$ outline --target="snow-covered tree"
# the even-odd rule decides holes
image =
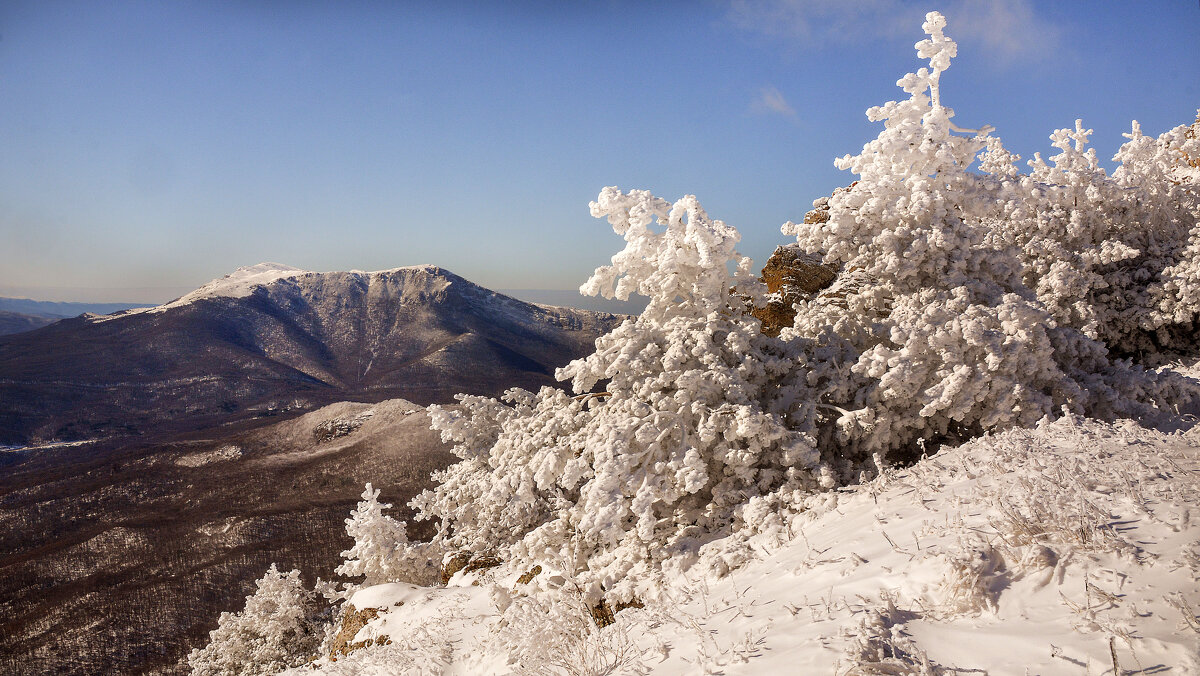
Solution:
[[[1053,315],[1059,326],[1073,328],[1101,342],[1115,354],[1153,359],[1157,350],[1188,348],[1194,312],[1175,313],[1178,286],[1167,288],[1174,276],[1167,272],[1186,258],[1189,235],[1197,220],[1196,199],[1199,182],[1185,171],[1186,126],[1175,129],[1156,139],[1144,136],[1137,123],[1114,159],[1121,163],[1111,177],[1101,168],[1093,150],[1086,148],[1091,132],[1078,119],[1073,129],[1058,129],[1049,137],[1058,152],[1046,160],[1035,154],[1028,177],[1003,167],[993,201],[999,209],[992,221],[992,237],[1016,247],[1024,267],[1023,282]],[[991,157],[997,150],[990,147],[983,165],[998,164]],[[1182,289],[1196,286],[1185,279]]]
[[[941,77],[956,54],[956,44],[944,35],[945,18],[931,11],[923,27],[929,36],[915,47],[930,64],[897,82],[910,97],[868,110],[869,119],[884,122],[884,130],[857,155],[841,157],[835,164],[858,175],[858,181],[828,199],[828,219],[783,226],[807,252],[824,252],[826,262],[838,264],[850,283],[836,304],[828,293],[798,307],[796,333],[807,336],[832,327],[858,350],[850,371],[866,381],[850,390],[848,400],[834,403],[853,412],[838,419],[847,453],[905,449],[922,440],[959,439],[986,430],[1033,423],[1064,409],[1108,416],[1132,410],[1140,399],[1153,402],[1163,394],[1165,385],[1139,369],[1110,360],[1099,329],[1115,310],[1099,307],[1092,292],[1108,284],[1094,270],[1129,259],[1138,252],[1114,236],[1119,209],[1065,209],[1081,198],[1095,205],[1122,192],[1105,178],[1092,153],[1082,149],[1090,129],[1062,130],[1052,137],[1060,152],[1053,167],[1036,158],[1034,177],[1020,177],[999,140],[989,137],[991,127],[964,131],[951,122],[954,112],[941,103]],[[981,151],[989,176],[969,170]],[[1047,213],[1045,193],[1063,208]]]
[[[627,245],[581,289],[623,299],[635,292],[649,297],[647,310],[598,340],[595,353],[558,371],[559,379],[571,379],[577,397],[549,387],[534,393],[511,391],[505,402],[464,397],[462,412],[434,409],[433,422],[464,460],[438,475],[440,486],[413,501],[421,516],[445,523],[440,539],[447,548],[487,553],[503,549],[516,562],[553,563],[580,579],[590,600],[606,595],[620,602],[651,593],[664,565],[687,567],[705,542],[736,523],[747,499],[774,491],[815,488],[819,456],[814,439],[815,399],[790,389],[786,406],[780,388],[795,380],[797,358],[782,342],[762,335],[742,299],[763,297],[762,285],[750,274],[750,261],[736,253],[737,231],[709,217],[691,195],[673,204],[645,192],[606,188],[591,206],[594,216],[607,218]],[[590,392],[603,381],[605,392]]]
[[[250,676],[276,673],[284,669],[300,665],[313,656],[321,636],[314,618],[314,593],[303,586],[298,569],[282,574],[273,563],[264,576],[257,581],[255,593],[247,597],[245,608],[239,613],[222,612],[217,629],[211,631],[208,646],[190,651],[188,662],[194,676]]]
[[[458,411],[434,405],[429,408],[433,428],[440,431],[444,441],[454,443],[453,452],[461,458],[460,462],[433,475],[437,488],[416,497],[412,503],[420,518],[436,518],[442,527],[442,534],[434,542],[443,546],[443,551],[465,551],[489,555],[507,546],[550,517],[551,513],[543,497],[531,491],[498,485],[493,480],[496,469],[491,458],[491,452],[501,434],[503,426],[516,418],[529,419],[537,402],[537,396],[518,387],[505,392],[502,400],[470,395],[458,395]],[[514,492],[520,493],[521,499],[509,500],[506,496]]]
[[[1192,349],[1200,320],[1200,116],[1197,121],[1189,126],[1179,126],[1154,138],[1143,135],[1136,120],[1127,141],[1113,158],[1121,163],[1112,176],[1126,191],[1137,209],[1138,221],[1130,230],[1141,253],[1138,266],[1127,273],[1128,280],[1150,287],[1148,294],[1137,296],[1151,303],[1149,311],[1139,314],[1137,327],[1148,333],[1153,345],[1135,344],[1127,350]]]
[[[351,549],[341,552],[344,561],[336,570],[338,575],[349,577],[364,576],[363,585],[370,586],[386,582],[405,581],[421,584],[431,582],[435,577],[440,556],[436,562],[425,543],[409,543],[405,522],[395,520],[382,512],[393,505],[377,501],[380,491],[368,483],[356,508],[346,520],[346,534],[356,541]]]

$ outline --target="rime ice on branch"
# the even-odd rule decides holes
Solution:
[[[885,123],[883,131],[856,156],[844,156],[835,164],[860,176],[852,186],[829,197],[826,222],[784,224],[805,251],[820,254],[857,280],[835,307],[818,299],[799,306],[796,331],[802,337],[833,329],[859,352],[851,371],[866,380],[840,407],[864,412],[840,423],[848,452],[884,452],[911,447],[914,442],[952,440],[1060,414],[1062,408],[1100,416],[1135,413],[1178,392],[1175,383],[1112,359],[1098,327],[1137,306],[1128,295],[1110,293],[1135,277],[1124,263],[1139,253],[1143,221],[1113,221],[1122,209],[1115,200],[1102,205],[1092,196],[1126,192],[1095,169],[1094,155],[1081,152],[1089,130],[1059,131],[1053,137],[1065,171],[1052,175],[1037,158],[1033,177],[1017,175],[1010,155],[986,126],[976,133],[952,125],[953,110],[941,104],[942,76],[956,52],[955,43],[944,35],[945,18],[933,11],[923,25],[930,37],[915,46],[930,65],[897,81],[910,98],[869,109],[868,118]],[[988,176],[968,170],[981,150]],[[1085,209],[1065,203],[1082,195],[1091,198]],[[1180,218],[1194,222],[1194,210]],[[1142,292],[1152,300],[1153,284]]]

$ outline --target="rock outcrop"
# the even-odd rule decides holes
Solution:
[[[783,328],[792,326],[795,315],[794,304],[811,297],[832,285],[837,276],[837,268],[823,263],[820,256],[803,252],[794,244],[778,246],[762,270],[762,279],[771,295],[766,306],[752,309],[751,314],[761,320],[763,332],[776,337]]]

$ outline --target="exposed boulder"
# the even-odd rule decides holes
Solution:
[[[498,558],[489,554],[477,555],[467,551],[460,551],[447,556],[444,561],[440,574],[441,584],[446,585],[454,575],[460,571],[467,573],[498,567],[503,562]]]
[[[766,306],[752,309],[751,313],[762,322],[762,330],[766,335],[777,336],[783,328],[792,326],[795,315],[794,303],[810,298],[831,286],[837,277],[837,267],[823,263],[821,256],[804,252],[794,243],[777,247],[762,270],[762,280],[767,286],[770,296]]]
[[[361,427],[364,421],[374,415],[374,409],[369,409],[352,418],[338,417],[321,422],[313,429],[313,438],[317,443],[321,443],[349,435]]]
[[[856,293],[866,280],[861,270],[842,271],[840,266],[823,262],[823,254],[805,252],[795,242],[777,247],[762,269],[761,277],[770,295],[766,306],[752,309],[750,313],[761,321],[763,333],[776,337],[783,328],[793,326],[796,313],[795,304],[802,301],[816,299],[848,310],[846,296]],[[804,224],[819,224],[829,220],[829,197],[822,197],[813,202],[813,209],[805,214]],[[833,191],[835,195],[853,188],[856,182]]]
[[[347,604],[338,632],[330,648],[329,657],[334,661],[340,656],[348,655],[356,650],[376,644],[383,645],[391,642],[388,637],[382,636],[375,639],[367,639],[363,641],[353,641],[359,631],[371,621],[378,617],[380,613],[386,610],[382,608],[364,608],[358,611],[352,604]]]
[[[797,245],[793,244],[778,247],[762,270],[762,278],[771,293],[781,294],[784,299],[792,297],[808,297],[830,286],[837,275],[837,267],[823,263],[820,255],[810,254],[800,251]]]

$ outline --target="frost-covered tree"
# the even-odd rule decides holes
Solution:
[[[583,286],[583,292],[625,299],[634,291],[649,297],[645,312],[597,340],[596,352],[559,370],[558,378],[572,380],[577,397],[548,387],[535,394],[512,390],[504,402],[464,397],[461,412],[434,408],[433,421],[464,461],[439,474],[440,486],[413,501],[421,517],[442,521],[441,541],[450,549],[487,553],[502,550],[515,562],[551,563],[576,576],[592,601],[604,594],[620,602],[651,594],[663,566],[685,567],[695,560],[700,546],[736,523],[748,499],[776,491],[814,488],[820,457],[814,441],[815,398],[790,389],[786,406],[781,391],[794,377],[798,358],[782,342],[762,335],[741,298],[761,298],[764,290],[750,272],[750,261],[736,253],[737,231],[707,215],[693,196],[672,204],[643,191],[624,192],[608,187],[591,206],[594,216],[607,218],[627,246]],[[605,392],[591,392],[601,382]]]
[[[1112,286],[1103,273],[1105,269],[1137,257],[1140,251],[1122,241],[1121,233],[1129,204],[1120,186],[1109,180],[1093,149],[1085,149],[1092,131],[1083,127],[1082,120],[1076,120],[1075,129],[1060,129],[1051,134],[1052,145],[1060,151],[1046,161],[1038,154],[1028,163],[1033,171],[1019,185],[1007,187],[1021,198],[1008,204],[1019,204],[1020,214],[1004,214],[1000,220],[1021,248],[1025,264],[1025,282],[1052,313],[1060,325],[1075,327],[1091,338],[1101,338],[1102,330],[1110,345],[1115,343],[1114,308],[1105,306],[1097,296]]]
[[[1058,153],[1045,160],[1038,153],[1029,163],[1030,175],[1019,175],[995,159],[1003,152],[991,147],[984,157],[983,167],[1002,166],[993,200],[999,209],[992,222],[994,237],[1017,247],[1024,268],[1023,282],[1052,313],[1059,326],[1074,328],[1099,341],[1115,354],[1151,358],[1159,349],[1188,349],[1195,312],[1174,313],[1177,291],[1195,287],[1194,277],[1168,288],[1174,277],[1168,272],[1187,258],[1188,240],[1197,218],[1196,197],[1200,184],[1180,160],[1186,152],[1186,126],[1155,138],[1143,136],[1138,123],[1114,159],[1121,163],[1111,178],[1098,163],[1094,150],[1086,148],[1091,132],[1078,119],[1073,129],[1057,129],[1050,138]]]
[[[532,417],[538,399],[534,394],[514,387],[500,399],[458,394],[459,406],[457,411],[434,405],[429,408],[433,428],[441,432],[442,440],[453,443],[453,452],[461,458],[460,462],[433,475],[437,488],[416,497],[412,504],[418,511],[418,518],[436,518],[443,527],[442,534],[434,540],[446,551],[466,551],[481,554],[491,554],[515,541],[552,516],[544,496],[506,484],[502,486],[492,480],[497,468],[490,457],[505,424]],[[506,495],[520,493],[520,498],[509,500]]]
[[[379,491],[368,482],[356,508],[346,520],[346,534],[356,541],[351,549],[341,552],[344,561],[336,570],[338,575],[349,577],[364,576],[363,585],[370,586],[386,582],[405,581],[416,583],[428,583],[435,579],[437,567],[427,544],[409,542],[405,522],[396,520],[382,511],[392,508],[392,504],[378,502]]]
[[[298,569],[282,574],[273,563],[264,576],[257,581],[255,593],[247,597],[245,608],[239,613],[222,612],[217,629],[210,632],[209,643],[204,648],[192,650],[187,657],[193,676],[250,676],[276,673],[284,669],[301,665],[314,654],[321,635],[314,618],[314,593],[303,586]]]
[[[1163,385],[1136,368],[1110,360],[1106,346],[1096,339],[1103,318],[1086,292],[1104,284],[1092,269],[1134,256],[1133,249],[1110,236],[1113,209],[1087,215],[1077,210],[1043,218],[1044,202],[1025,198],[1047,193],[1060,202],[1104,198],[1095,186],[1104,179],[1092,153],[1081,150],[1089,130],[1059,131],[1052,137],[1060,151],[1052,168],[1038,158],[1034,177],[1021,177],[990,127],[964,131],[951,121],[955,113],[940,102],[941,77],[956,54],[956,44],[944,35],[945,18],[931,11],[923,27],[929,37],[915,46],[930,65],[898,81],[910,98],[870,109],[867,116],[885,127],[858,155],[841,157],[835,164],[858,175],[858,181],[828,199],[828,218],[822,222],[788,223],[783,227],[807,252],[824,252],[826,262],[840,265],[844,278],[854,279],[834,305],[828,293],[798,307],[796,333],[807,336],[832,327],[858,350],[849,370],[863,380],[839,406],[852,412],[837,420],[847,453],[912,448],[913,442],[962,438],[985,430],[1031,424],[1064,409],[1107,416],[1132,411],[1138,398],[1152,401],[1163,394]],[[1037,223],[1048,235],[1005,229],[1004,222]],[[982,151],[988,176],[970,170]],[[1041,187],[1057,180],[1057,188]]]
[[[898,82],[910,98],[868,110],[869,119],[884,122],[884,130],[856,156],[842,157],[836,164],[859,175],[857,183],[829,199],[829,218],[823,223],[785,224],[784,233],[795,235],[802,249],[825,252],[826,260],[858,273],[866,280],[855,290],[856,306],[871,323],[870,341],[857,345],[862,351],[852,371],[871,380],[871,386],[858,390],[848,406],[865,412],[852,418],[843,417],[847,437],[873,451],[902,447],[919,437],[948,435],[1007,424],[1030,424],[1057,407],[1072,403],[1080,394],[1046,356],[1050,351],[1048,314],[1020,287],[1021,266],[1013,251],[985,246],[986,189],[967,168],[985,145],[986,128],[972,136],[954,135],[953,111],[940,103],[940,79],[956,52],[956,44],[943,34],[944,18],[931,12],[923,25],[930,38],[917,44],[918,55],[929,59],[929,67],[907,75]]]
[[[1197,330],[1200,326],[1200,117],[1190,126],[1179,126],[1155,138],[1143,135],[1136,120],[1127,141],[1113,158],[1120,163],[1112,178],[1127,191],[1139,217],[1130,231],[1141,254],[1126,276],[1133,284],[1140,283],[1149,288],[1148,294],[1138,294],[1137,299],[1148,301],[1149,309],[1123,322],[1122,326],[1137,325],[1153,342],[1131,345],[1129,350],[1194,349]]]

